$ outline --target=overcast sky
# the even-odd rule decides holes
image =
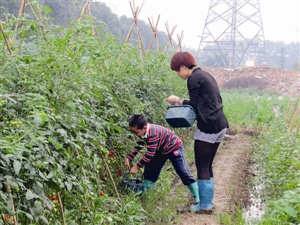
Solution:
[[[177,35],[181,35],[182,31],[184,36],[182,42],[183,45],[197,49],[198,49],[200,41],[199,35],[200,37],[202,34],[211,0],[134,0],[93,0],[96,1],[105,2],[111,9],[115,13],[120,16],[125,15],[128,17],[132,17],[132,12],[130,6],[130,2],[141,9],[138,19],[144,20],[149,25],[148,17],[156,23],[159,15],[160,17],[157,30],[167,32],[165,24],[167,21],[171,32],[173,27],[177,25],[176,29],[172,38],[177,41]],[[283,41],[287,43],[299,41],[300,35],[299,26],[300,28],[300,0],[259,0],[260,8],[263,25],[265,40],[278,41]]]

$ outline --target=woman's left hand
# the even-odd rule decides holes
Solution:
[[[167,98],[166,99],[169,103],[173,105],[179,101],[180,99],[180,98],[174,95],[171,95]]]

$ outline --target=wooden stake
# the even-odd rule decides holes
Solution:
[[[135,7],[135,5],[134,0],[133,1],[133,5],[130,1],[130,5],[133,16],[134,19],[130,29],[126,37],[125,42],[127,42],[128,41],[130,37],[134,26],[136,27],[137,36],[140,49],[141,49],[142,55],[144,57],[145,57],[145,53],[141,37],[139,30],[138,23],[138,16],[143,6],[144,2],[143,0],[143,2],[140,9],[137,7]]]
[[[6,185],[6,187],[9,197],[10,200],[12,205],[11,206],[11,210],[14,211],[15,211],[14,203],[13,198],[11,193],[11,189],[9,185]],[[14,225],[17,225],[18,224],[17,219],[15,214],[13,215]],[[6,182],[7,184],[8,182],[8,178],[5,178]]]
[[[1,21],[0,23],[0,28],[1,32],[6,44],[8,50],[11,55],[12,55],[12,52],[11,47],[7,38],[6,39],[6,35],[3,27]]]
[[[296,102],[295,100],[294,106],[292,102],[291,101],[291,105],[290,108],[291,108],[289,111],[287,117],[291,117],[289,121],[289,123],[291,123],[293,116],[293,114],[296,110],[299,104],[299,97],[298,95]],[[291,110],[292,109],[293,107],[293,110]],[[290,114],[291,112],[291,116]]]
[[[168,36],[169,37],[168,41],[164,50],[164,52],[167,50],[169,42],[171,44],[172,48],[173,49],[174,49],[173,46],[172,37],[174,33],[177,26],[177,25],[173,27],[171,32],[170,33],[168,22],[166,22],[165,25],[167,30]]]
[[[116,193],[119,200],[120,202],[121,200],[121,199],[116,186],[113,178],[107,163],[100,149],[99,148],[100,155],[105,165],[107,172],[108,170],[109,175],[114,187]]]
[[[90,15],[88,16],[92,17],[92,13],[91,13],[89,0],[86,0],[86,1],[83,8],[79,18],[78,21],[79,23],[81,20],[83,15],[86,14],[84,15]],[[92,27],[92,32],[95,37],[96,33],[99,37],[98,32],[95,31],[94,27]],[[101,43],[100,42],[101,46],[102,47],[103,47]],[[88,10],[88,14],[87,13]],[[94,26],[94,23],[93,24]]]
[[[61,211],[62,218],[63,222],[64,225],[66,225],[66,222],[64,213],[63,204],[61,199],[60,192],[57,193],[58,198]]]
[[[46,33],[45,26],[42,15],[38,4],[38,10],[39,18],[42,24],[43,24],[42,31],[45,37],[46,37]]]
[[[295,124],[300,111],[300,104],[297,109],[293,115],[291,122],[289,126],[289,131],[293,131],[292,130]]]
[[[18,17],[19,18],[24,16],[25,7],[26,3],[27,0],[22,0],[19,12]],[[14,31],[16,32],[18,28],[19,24],[19,22],[18,22],[15,27],[15,30]],[[14,39],[13,37],[12,40],[12,44],[14,40]],[[23,25],[23,22],[22,23]]]
[[[78,21],[81,21],[82,15],[85,14],[86,14],[86,9],[89,2],[87,1],[89,0],[86,0],[86,1],[82,10],[81,14],[80,15],[80,19],[79,17]]]
[[[149,51],[152,47],[152,44],[155,38],[156,40],[157,50],[161,49],[159,47],[159,45],[157,33],[157,28],[160,17],[160,16],[159,14],[158,19],[156,24],[154,27],[153,16],[152,18],[152,22],[151,22],[149,17],[148,16],[148,20],[152,29],[153,33],[151,41],[149,45],[148,49]]]
[[[181,43],[183,39],[183,30],[180,37],[177,33],[178,44],[178,48],[182,53],[182,48]]]

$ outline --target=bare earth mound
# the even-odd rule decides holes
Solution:
[[[213,165],[215,181],[215,188],[214,203],[215,209],[212,215],[200,214],[195,214],[188,211],[189,206],[187,205],[185,210],[183,210],[180,216],[180,222],[176,223],[177,225],[218,225],[217,216],[220,213],[230,212],[234,213],[239,203],[242,208],[247,204],[248,199],[247,184],[248,168],[251,151],[251,136],[253,132],[245,130],[234,133],[229,131],[218,151]],[[195,174],[196,169],[194,165],[191,169],[192,173]]]
[[[290,70],[283,70],[279,68],[263,67],[246,67],[244,68],[227,69],[221,68],[202,68],[203,70],[208,72],[214,76],[218,83],[220,87],[226,89],[237,88],[241,88],[256,87],[261,90],[269,91],[275,93],[279,95],[287,95],[291,96],[296,94],[297,88],[299,85],[300,71]]]

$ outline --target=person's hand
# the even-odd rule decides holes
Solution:
[[[167,98],[166,99],[169,103],[173,105],[179,101],[180,99],[180,98],[174,95],[171,95]]]
[[[125,160],[125,165],[128,170],[132,169],[131,168],[130,165],[130,161],[127,157]]]
[[[138,173],[139,167],[137,165],[133,166],[130,170],[130,174],[134,174]]]

